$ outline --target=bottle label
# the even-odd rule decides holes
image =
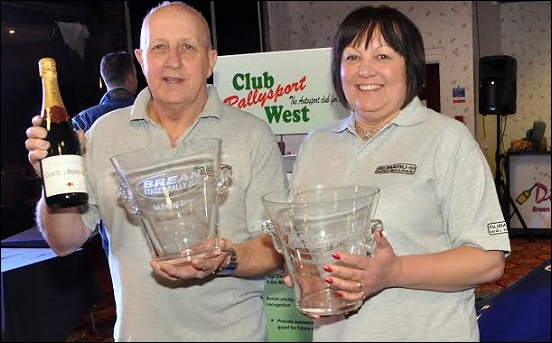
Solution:
[[[42,172],[45,192],[48,197],[60,194],[71,193],[75,192],[80,193],[87,193],[87,185],[84,170],[84,160],[82,156],[78,155],[57,155],[48,157],[42,160]]]

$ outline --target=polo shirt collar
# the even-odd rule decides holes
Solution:
[[[398,115],[391,121],[391,125],[402,126],[414,126],[427,120],[428,114],[425,106],[423,106],[419,98],[416,96],[404,109],[400,111]],[[340,122],[340,124],[333,128],[332,131],[338,133],[348,130],[354,134],[355,128],[354,126],[355,120],[354,112],[351,110],[348,117]]]
[[[207,86],[207,93],[208,97],[204,108],[198,117],[215,117],[220,120],[223,109],[223,104],[220,99],[215,87],[209,84]],[[148,121],[150,120],[147,114],[147,106],[151,98],[151,94],[149,87],[145,87],[137,96],[134,104],[131,109],[129,121],[140,120],[144,120]]]

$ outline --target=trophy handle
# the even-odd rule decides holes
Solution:
[[[227,191],[228,187],[229,186],[232,174],[232,168],[230,165],[222,164],[221,163],[219,172],[217,174],[217,182],[216,187],[217,195],[220,196],[224,195]]]
[[[383,231],[383,224],[381,220],[377,219],[373,219],[371,220],[370,221],[370,229],[368,230],[368,234],[365,238],[365,241],[366,255],[374,257],[376,253],[377,247],[377,245],[375,241],[375,235],[376,231]]]
[[[216,179],[216,188],[217,196],[221,196],[226,193],[231,179],[232,171],[231,165],[221,164],[216,172],[212,168],[208,168],[201,166],[197,166],[192,169],[195,171],[199,171],[203,175],[214,176]]]
[[[284,250],[282,244],[280,240],[277,236],[277,234],[272,224],[270,219],[263,221],[262,224],[263,232],[270,234],[274,247],[277,252],[281,254],[284,254]]]
[[[129,213],[135,215],[139,215],[140,211],[138,204],[137,204],[132,195],[132,194],[126,185],[122,184],[118,184],[116,187],[116,191],[117,195],[119,195],[125,207]]]

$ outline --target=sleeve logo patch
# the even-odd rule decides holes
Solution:
[[[508,233],[508,230],[507,225],[505,221],[501,222],[493,223],[488,224],[487,228],[490,235],[495,235],[499,234]]]

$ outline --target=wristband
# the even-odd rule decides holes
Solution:
[[[215,274],[218,276],[228,276],[232,275],[235,270],[238,266],[238,259],[236,250],[234,247],[230,247],[227,257],[221,266],[216,270]]]

